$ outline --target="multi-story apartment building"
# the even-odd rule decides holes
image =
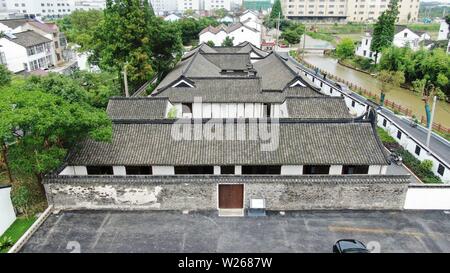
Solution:
[[[17,15],[22,15],[32,17],[60,17],[71,13],[74,9],[74,0],[9,0],[5,1],[6,5],[6,9],[13,12]]]
[[[101,10],[105,8],[106,6],[106,0],[75,0],[74,4],[74,8],[80,10]]]
[[[361,22],[366,22],[375,21],[383,11],[387,9],[389,4],[389,0],[282,0],[282,4],[284,13],[288,18],[309,21],[338,21]],[[416,21],[418,17],[419,7],[419,0],[399,0],[399,11],[398,22],[401,23]]]
[[[177,10],[177,0],[150,0],[150,2],[153,8],[155,13],[161,15],[166,14],[164,13],[172,12]]]
[[[177,10],[181,12],[185,12],[187,10],[192,10],[197,11],[201,9],[201,4],[200,6],[201,1],[199,0],[177,0]]]
[[[347,12],[347,0],[283,0],[283,9],[284,13],[288,18],[293,19],[311,21],[345,21]]]
[[[208,11],[214,10],[221,9],[231,10],[231,0],[204,0],[204,9]]]

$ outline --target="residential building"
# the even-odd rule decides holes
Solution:
[[[437,40],[446,40],[450,38],[449,35],[449,30],[450,26],[447,24],[445,20],[441,20],[440,25],[440,27]]]
[[[165,17],[164,18],[165,21],[175,22],[181,19],[181,17],[175,14],[171,14]]]
[[[200,5],[202,1],[198,0],[177,0],[177,10],[181,12],[185,12],[186,10],[190,10],[197,11],[201,10],[201,5]]]
[[[155,13],[159,15],[165,15],[165,14],[177,11],[177,0],[150,0],[150,2],[153,8]]]
[[[48,69],[56,64],[53,61],[52,40],[45,37],[31,30],[15,33],[6,33],[5,37],[0,39],[0,48],[4,55],[7,68],[14,73]]]
[[[33,19],[12,19],[8,20],[0,20],[0,31],[13,34],[31,30],[42,36],[46,37],[48,39],[52,40],[51,50],[52,56],[52,64],[57,65],[62,65],[66,61],[70,59],[71,55],[67,47],[67,42],[65,37],[63,33],[59,32],[58,26],[54,23],[47,23]]]
[[[204,0],[204,9],[208,11],[220,9],[224,9],[230,11],[231,9],[231,0]]]
[[[55,18],[63,16],[71,13],[74,9],[74,0],[10,0],[4,1],[0,0],[0,1],[5,2],[0,5],[6,4],[4,6],[8,11],[12,12],[17,15],[23,15],[32,18],[36,17]]]
[[[368,109],[358,118],[352,117],[344,97],[332,97],[326,94],[285,58],[274,52],[265,52],[247,42],[235,47],[213,47],[203,44],[186,53],[175,67],[160,83],[150,97],[112,98],[106,110],[112,121],[113,134],[111,142],[99,142],[89,139],[82,141],[70,154],[64,164],[56,172],[45,177],[44,184],[49,202],[57,209],[138,209],[161,210],[218,210],[219,215],[243,215],[254,199],[263,199],[267,210],[332,209],[402,209],[409,181],[408,175],[387,175],[388,161],[376,132],[376,119],[374,110]]]
[[[243,7],[246,9],[256,11],[268,10],[271,9],[273,4],[272,4],[271,0],[244,0],[243,3]]]
[[[215,45],[220,46],[227,37],[233,39],[233,44],[236,45],[240,44],[244,42],[249,42],[260,47],[261,45],[261,31],[247,25],[246,22],[240,22],[227,26],[222,24],[217,27],[210,26],[202,30],[199,35],[199,43],[206,43],[212,41]]]
[[[393,43],[394,46],[399,47],[403,47],[407,46],[414,50],[418,50],[422,46],[428,49],[427,45],[431,38],[429,34],[425,32],[421,31],[413,31],[405,26],[398,25],[396,28]],[[379,61],[381,57],[381,53],[378,54],[378,58],[376,58],[375,53],[371,51],[372,36],[372,32],[366,32],[362,38],[356,49],[355,54],[362,57],[368,58]]]
[[[282,6],[284,11],[284,15],[291,19],[306,21],[320,21],[337,22],[341,21],[356,22],[371,22],[376,21],[383,11],[387,9],[389,4],[389,0],[282,0]],[[404,23],[413,22],[418,19],[419,5],[419,0],[399,0],[399,10],[398,23]]]
[[[74,9],[77,10],[86,10],[84,11],[91,10],[102,10],[106,8],[106,0],[75,0],[74,5]]]

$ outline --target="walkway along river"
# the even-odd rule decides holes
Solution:
[[[373,93],[380,94],[381,83],[372,76],[369,75],[338,64],[337,60],[320,54],[308,53],[304,57],[305,61],[315,66],[328,73],[344,79]],[[386,99],[387,99],[403,106],[411,110],[413,115],[414,115],[420,120],[420,116],[425,116],[424,103],[421,96],[403,88],[397,87],[399,88],[394,88],[386,94]],[[450,127],[450,104],[442,101],[438,101],[434,121],[435,123],[439,123],[448,128]]]

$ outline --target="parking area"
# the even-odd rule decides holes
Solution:
[[[394,212],[380,211],[319,211],[287,212],[284,216],[274,212],[265,217],[252,218],[248,217],[225,218],[217,216],[217,212],[198,212],[185,215],[180,212],[150,212],[72,211],[51,215],[22,249],[22,252],[69,252],[73,251],[88,252],[330,252],[335,241],[342,238],[352,238],[360,240],[383,252],[450,252],[450,215],[442,211],[398,211]]]

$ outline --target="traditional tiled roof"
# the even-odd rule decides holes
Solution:
[[[227,26],[222,24],[217,27],[209,26],[202,30],[199,35],[201,35],[207,32],[209,32],[215,34],[219,33],[219,32],[223,31],[228,34],[242,27],[244,27],[252,31],[257,32],[259,31],[255,29],[251,27],[250,27],[245,24],[241,22],[240,22]]]
[[[395,184],[410,184],[409,175],[318,175],[303,175],[299,176],[279,175],[239,175],[235,176],[225,175],[188,175],[166,176],[147,175],[107,176],[109,175],[101,176],[97,175],[93,176],[77,176],[47,175],[44,181],[45,184],[58,183],[62,184],[67,183],[86,184],[99,183],[108,185],[116,183],[125,184],[129,183],[136,184],[150,184],[154,183],[161,184],[169,184],[174,183],[178,184],[185,183],[192,184],[240,183],[272,183],[277,182],[285,184],[291,183],[296,184],[309,184],[313,183],[330,184],[372,184],[380,183]]]
[[[153,98],[141,97],[133,98],[115,97],[110,99],[108,104],[107,111],[109,117],[113,120],[120,120],[124,119],[131,120],[154,119],[161,119],[165,118],[166,111],[168,100],[164,98]]]
[[[23,25],[29,20],[27,19],[8,19],[4,20],[0,20],[0,23],[7,26],[8,27],[12,29],[14,29]]]
[[[51,40],[44,37],[33,31],[29,30],[30,31],[26,31],[18,33],[14,33],[13,36],[16,38],[12,38],[8,36],[4,37],[11,41],[17,44],[27,48],[32,46],[41,44],[51,42]]]
[[[177,140],[173,135],[173,121],[129,122],[113,123],[113,140],[109,143],[87,140],[80,144],[79,148],[72,152],[68,159],[68,165],[307,165],[311,164],[326,165],[386,165],[387,161],[384,155],[382,145],[376,137],[371,122],[357,122],[350,120],[329,122],[311,121],[294,121],[290,120],[279,122],[279,142],[275,141],[252,140],[247,136],[246,140],[228,140],[227,128],[222,135],[217,131],[205,130],[203,140]],[[192,132],[193,128],[192,124],[186,124],[188,132]],[[247,133],[250,125],[254,122],[247,122],[244,126]],[[238,132],[236,123],[233,126],[234,135]],[[224,139],[220,141],[219,134]]]
[[[305,98],[291,97],[286,99],[288,110],[289,117],[298,118],[302,118],[304,117],[314,119],[326,119],[324,120],[351,118],[351,116],[347,107],[344,99],[340,97],[319,97]]]
[[[217,78],[198,78],[194,79],[195,87],[170,87],[154,94],[153,97],[163,97],[168,98],[170,102],[175,102],[187,103],[194,102],[194,98],[201,97],[202,102],[217,103],[253,103],[259,102],[262,103],[283,103],[288,96],[311,97],[325,97],[319,92],[307,87],[302,87],[298,86],[274,92],[264,91],[261,89],[262,81],[260,77],[219,77]]]

